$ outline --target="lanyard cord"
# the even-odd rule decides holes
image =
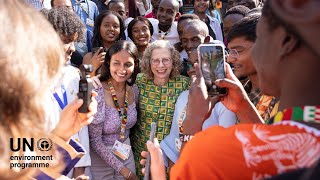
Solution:
[[[61,92],[63,96],[63,103],[62,101],[56,92],[54,93],[53,94],[54,97],[58,103],[62,111],[65,107],[65,105],[66,107],[68,103],[66,90],[64,86],[65,85],[61,85]]]
[[[164,32],[164,33],[163,37],[162,34],[163,30],[162,32],[158,26],[158,34],[160,39],[165,40],[165,38],[168,34],[169,32],[170,34],[171,27],[168,31]]]
[[[125,99],[124,108],[123,112],[122,112],[120,107],[118,101],[115,90],[112,84],[111,80],[109,80],[108,83],[114,103],[119,114],[120,119],[121,123],[120,130],[120,139],[124,139],[125,135],[126,126],[127,122],[127,118],[128,104],[128,92],[125,86]]]
[[[87,0],[83,0],[86,2],[88,9],[88,11],[86,11],[86,10],[81,3],[82,2],[78,0],[74,0],[76,1],[76,5],[77,3],[81,8],[88,16],[89,20],[90,18],[90,9],[89,4]]]

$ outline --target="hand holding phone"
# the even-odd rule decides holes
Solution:
[[[200,44],[198,48],[198,58],[200,67],[207,87],[208,95],[211,96],[224,95],[228,92],[226,88],[219,88],[214,82],[218,79],[222,79],[226,77],[225,66],[225,51],[223,45],[219,44]]]
[[[151,161],[150,163],[151,160],[150,153],[148,153],[145,167],[145,171],[144,180],[149,180],[150,176],[150,165]],[[153,142],[154,142],[155,133],[156,129],[156,124],[157,123],[153,122],[151,124],[151,129],[150,136],[149,140]]]

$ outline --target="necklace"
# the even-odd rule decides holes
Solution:
[[[127,121],[128,102],[128,92],[125,85],[125,99],[124,108],[122,112],[120,106],[121,105],[119,105],[115,90],[111,81],[110,79],[108,82],[108,83],[114,103],[119,114],[120,122],[121,122],[120,131],[120,139],[124,139],[125,137],[125,133]]]
[[[169,31],[164,32],[160,30],[160,27],[158,30],[159,39],[161,40],[165,40],[165,38],[170,32],[171,28],[169,29],[167,30]]]

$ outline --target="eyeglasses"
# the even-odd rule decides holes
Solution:
[[[227,51],[229,56],[233,57],[234,58],[238,58],[239,56],[239,54],[237,50],[235,49],[228,49]]]
[[[170,64],[171,63],[171,59],[169,58],[164,58],[160,59],[153,59],[151,60],[151,64],[157,66],[161,63],[160,62],[162,62],[162,64],[166,66]]]

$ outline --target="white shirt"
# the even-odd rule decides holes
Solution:
[[[219,21],[217,19],[210,16],[208,16],[208,17],[210,21],[210,26],[211,28],[214,32],[216,36],[216,40],[218,40],[222,42],[223,42],[223,37],[221,27]]]
[[[182,112],[188,101],[189,90],[188,90],[181,93],[176,102],[175,107],[172,124],[171,126],[170,133],[161,141],[160,146],[163,151],[164,156],[165,164],[167,164],[168,158],[175,163],[176,162],[178,158],[180,153],[177,149],[176,144],[177,139],[179,139],[179,119],[182,113]],[[236,123],[237,119],[236,115],[225,107],[221,102],[218,102],[212,110],[212,112],[210,116],[204,123],[202,127],[202,131],[203,130],[213,125],[218,125],[226,128]],[[185,112],[183,119],[184,121],[186,114],[186,113]]]
[[[162,31],[159,35],[159,25],[158,27],[159,21],[156,19],[152,18],[148,18],[152,25],[154,30],[153,34],[151,38],[151,42],[154,42],[156,40],[162,40],[161,37],[161,33],[163,37],[164,35],[164,40],[166,40],[168,41],[173,45],[180,41],[177,29],[177,22],[173,22],[172,25],[167,34],[163,32]]]
[[[182,50],[180,53],[180,59],[182,63],[183,61],[183,59],[188,59],[188,55],[185,50]]]
[[[70,65],[66,65],[63,69],[63,73],[61,77],[52,83],[55,85],[51,89],[52,94],[50,94],[51,98],[51,103],[48,103],[48,107],[46,109],[49,117],[47,118],[48,128],[49,132],[54,129],[58,123],[60,119],[60,115],[62,110],[59,104],[53,95],[53,93],[57,93],[62,102],[64,102],[63,95],[62,84],[64,87],[66,92],[67,98],[67,102],[68,104],[75,100],[79,91],[79,85],[80,75],[78,69]],[[85,126],[76,134],[70,137],[80,143],[84,148],[86,150],[86,154],[79,160],[75,167],[82,167],[91,166],[91,160],[89,150],[89,141],[88,128],[89,127]]]

